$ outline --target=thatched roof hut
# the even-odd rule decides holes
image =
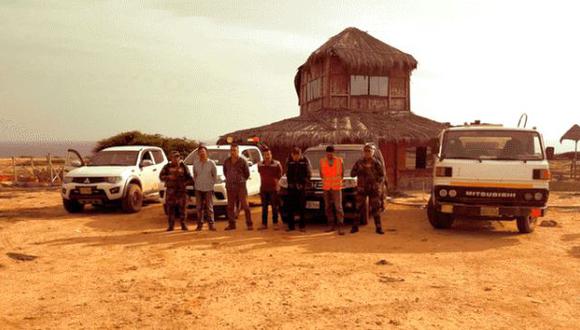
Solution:
[[[325,110],[283,120],[263,126],[233,132],[221,137],[218,143],[226,143],[227,137],[231,137],[236,141],[243,142],[250,138],[257,137],[262,141],[275,147],[309,146],[328,143],[403,142],[419,143],[431,141],[446,125],[414,114],[410,112],[361,112],[345,110],[334,111],[330,110]]]
[[[298,94],[300,90],[302,72],[305,67],[311,66],[322,61],[326,58],[336,58],[350,74],[367,75],[387,75],[394,69],[402,69],[406,71],[414,70],[417,66],[417,60],[411,55],[403,52],[375,38],[369,34],[354,27],[349,27],[338,34],[332,37],[325,43],[310,55],[305,63],[299,67],[295,79],[295,87]]]
[[[438,134],[446,125],[411,113],[410,100],[410,74],[418,65],[414,57],[387,44],[356,28],[350,27],[332,37],[308,57],[305,63],[299,67],[294,81],[300,107],[300,116],[283,120],[267,125],[224,134],[217,143],[227,143],[229,137],[238,142],[244,142],[251,138],[257,137],[271,148],[276,156],[281,160],[292,146],[307,147],[320,144],[360,143],[371,142],[377,143],[386,161],[387,175],[394,186],[422,187],[432,174],[431,164]]]
[[[580,127],[578,124],[574,124],[561,138],[560,141],[561,144],[563,140],[567,140],[578,141],[580,140]]]
[[[578,149],[578,141],[580,141],[580,126],[577,124],[575,124],[561,137],[560,142],[561,144],[563,140],[570,140],[575,141],[575,147],[574,156],[572,162],[571,170],[572,172],[571,174],[573,178],[576,178],[577,173]]]

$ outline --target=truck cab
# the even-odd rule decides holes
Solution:
[[[455,218],[460,216],[473,219],[504,220],[516,220],[518,229],[522,233],[529,233],[533,231],[538,217],[545,216],[549,194],[550,171],[542,136],[536,129],[516,128],[509,128],[493,125],[466,125],[444,129],[440,135],[439,151],[436,156],[433,177],[433,187],[427,209],[428,218],[432,226],[437,229],[451,228]]]

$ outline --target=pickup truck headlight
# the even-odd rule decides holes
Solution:
[[[348,188],[353,188],[357,187],[357,179],[355,178],[350,178],[348,179],[344,179],[343,182],[343,188],[347,189]]]
[[[120,176],[115,176],[111,177],[107,177],[106,179],[107,183],[109,183],[113,184],[120,183],[122,181],[122,177]]]
[[[73,181],[73,177],[71,176],[65,176],[63,179],[63,183],[67,184],[72,182]]]
[[[279,184],[281,188],[286,188],[287,190],[288,184],[287,177],[285,176],[284,176],[279,180]]]

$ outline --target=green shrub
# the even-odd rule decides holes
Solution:
[[[145,134],[139,131],[130,131],[128,132],[124,132],[108,138],[98,141],[93,151],[96,152],[106,148],[116,146],[139,145],[147,145],[161,147],[167,155],[172,151],[179,151],[184,156],[185,156],[197,147],[199,142],[185,138],[171,138],[158,134]]]

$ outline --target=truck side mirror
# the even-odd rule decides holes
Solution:
[[[545,154],[546,152],[546,158],[549,160],[553,160],[554,158],[554,147],[546,147]]]

